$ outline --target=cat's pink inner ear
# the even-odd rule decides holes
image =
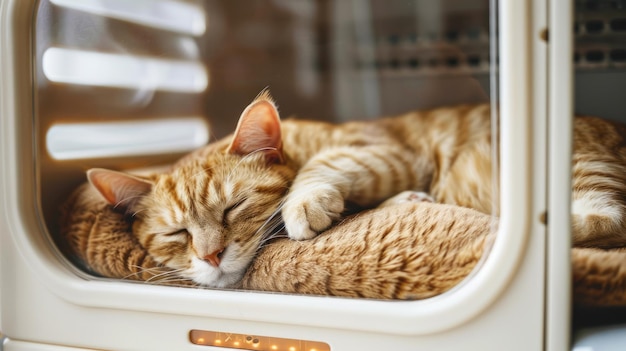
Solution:
[[[151,189],[152,183],[148,181],[125,173],[99,168],[94,168],[87,171],[87,177],[89,181],[100,193],[106,200],[110,204],[118,208],[127,209],[131,209],[142,196],[148,193]]]
[[[231,153],[242,155],[247,155],[256,152],[262,152],[266,157],[270,161],[282,162],[282,144],[280,118],[277,110],[272,102],[265,100],[256,100],[245,109],[240,118],[232,141],[228,150]]]

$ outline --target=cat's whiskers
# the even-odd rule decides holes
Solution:
[[[141,271],[161,271],[164,269],[168,269],[169,271],[169,268],[166,268],[162,266],[149,267],[145,267],[137,265],[129,265],[129,268],[139,269]]]
[[[266,220],[259,228],[255,233],[255,236],[260,235],[258,234],[263,233],[262,237],[265,237],[269,231],[276,227],[276,223],[272,223],[275,222],[282,223],[282,218],[280,217],[285,201],[284,197],[280,202],[277,208]],[[265,229],[268,224],[272,224],[269,229]]]
[[[161,277],[158,279],[149,281],[149,283],[156,283],[160,284],[167,283],[168,285],[179,286],[188,286],[190,281],[190,280],[177,275],[173,275],[169,276]],[[174,283],[178,283],[179,284],[174,284]]]
[[[281,238],[288,238],[287,234],[284,231],[284,225],[281,225],[279,230],[276,231],[265,237],[265,238],[260,241],[258,249],[259,250],[271,243],[274,239]]]
[[[137,269],[137,271],[127,275],[121,278],[122,279],[129,279],[134,276],[140,278],[145,273],[149,273],[147,274],[154,275],[161,274],[165,272],[169,272],[171,269],[164,267],[160,266],[152,267],[144,267],[136,265],[130,265],[129,268],[133,269]]]
[[[260,236],[262,241],[270,240],[271,238],[276,236],[280,234],[281,230],[285,229],[284,228],[284,223],[281,222],[283,221],[274,221],[265,231],[264,229],[263,235]]]
[[[258,234],[263,231],[258,243],[257,252],[262,248],[272,241],[273,239],[281,237],[287,237],[285,230],[285,225],[280,216],[276,216],[281,213],[284,202],[283,200],[278,207],[259,229],[256,234]]]
[[[180,273],[186,270],[184,269],[174,269],[158,274],[154,275],[147,279],[146,278],[146,282],[161,282],[166,279],[168,278],[172,278],[171,275],[179,279],[177,280],[184,280],[186,279],[178,275]]]
[[[243,243],[240,251],[248,253],[252,252],[253,253],[251,257],[255,256],[259,249],[264,246],[268,242],[277,237],[281,236],[286,236],[286,233],[280,233],[284,230],[284,225],[280,217],[276,217],[276,213],[275,213],[263,223],[256,232],[251,238],[255,240],[249,240]]]

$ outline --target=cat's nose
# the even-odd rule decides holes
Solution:
[[[222,248],[217,250],[210,254],[204,256],[203,259],[213,266],[216,267],[220,266],[221,260],[221,254],[223,253],[224,249],[225,248]]]

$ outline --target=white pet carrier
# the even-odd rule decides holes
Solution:
[[[304,351],[319,350],[566,350],[573,345],[570,327],[570,166],[574,79],[602,87],[624,71],[624,60],[608,40],[598,44],[582,27],[575,35],[584,36],[573,60],[573,12],[587,2],[560,0],[391,1],[375,0],[266,0],[244,1],[190,0],[0,0],[0,331],[4,350],[202,350],[243,349]],[[434,298],[418,301],[386,301],[159,286],[92,277],[70,264],[54,245],[55,208],[84,177],[84,170],[95,166],[121,169],[169,163],[190,150],[232,131],[241,109],[266,85],[280,103],[281,113],[337,121],[360,117],[368,118],[441,105],[491,101],[499,131],[500,225],[496,240],[481,267],[455,289]],[[592,88],[576,88],[576,106],[606,117],[615,117],[624,107],[616,89],[606,94]],[[591,20],[608,23],[611,11],[605,10]],[[549,224],[540,220],[547,211]]]

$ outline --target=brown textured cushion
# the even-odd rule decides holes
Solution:
[[[398,208],[374,210],[347,221],[310,241],[296,242],[286,239],[277,240],[261,251],[246,273],[241,287],[245,289],[356,297],[413,299],[434,296],[450,289],[467,276],[478,262],[489,234],[491,217],[472,210],[440,204],[417,203]],[[158,282],[168,269],[157,264],[133,237],[129,222],[110,207],[86,182],[76,190],[63,206],[60,224],[60,246],[67,256],[86,271],[105,277]],[[626,306],[626,248],[605,249],[591,248],[572,248],[572,265],[574,303],[580,306]],[[414,215],[415,221],[431,221],[419,225],[423,230],[390,231],[391,235],[367,232],[366,221],[383,221],[392,213],[404,212]],[[366,237],[380,245],[364,245],[358,255],[345,253],[355,248],[355,239],[352,235]],[[406,285],[403,275],[409,272],[419,275],[420,284]],[[195,285],[187,279],[169,279],[163,283],[178,285]],[[291,269],[278,269],[298,256],[298,267]],[[379,251],[382,244],[389,248],[387,260],[381,260]],[[364,268],[369,272],[362,280],[359,276]],[[359,265],[354,264],[354,256],[359,257]],[[449,228],[453,221],[458,228]],[[355,287],[355,276],[359,280]]]
[[[426,298],[447,291],[465,278],[479,261],[494,221],[492,217],[470,209],[431,203],[407,203],[396,207],[376,209],[353,217],[330,230],[311,240],[300,242],[284,238],[276,240],[261,250],[243,278],[240,288],[256,290],[351,297],[410,299]],[[88,272],[105,277],[149,281],[162,283],[159,278],[167,275],[168,268],[158,266],[132,235],[130,223],[119,213],[113,210],[89,184],[85,183],[74,192],[62,208],[60,231],[61,248],[72,261]],[[195,285],[189,280],[168,278],[165,283],[172,285]],[[411,220],[405,226],[388,219],[392,216]],[[371,222],[379,223],[378,231],[368,230]]]
[[[595,248],[572,248],[572,255],[573,287],[574,302],[580,305],[591,306],[626,306],[626,248],[603,249]]]

